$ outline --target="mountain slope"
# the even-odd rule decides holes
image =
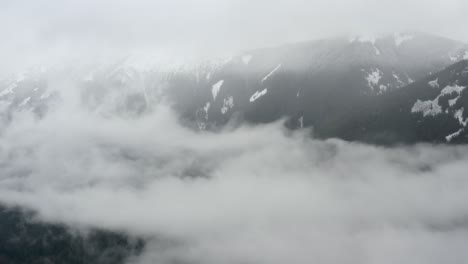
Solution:
[[[333,133],[326,127],[347,115],[352,118],[352,110],[370,96],[374,97],[402,87],[433,72],[436,72],[463,58],[468,52],[467,45],[446,39],[423,34],[416,35],[390,36],[379,38],[341,38],[324,40],[253,51],[235,58],[212,76],[209,84],[192,91],[191,97],[198,101],[197,119],[206,126],[224,124],[236,112],[251,122],[269,122],[284,116],[302,116],[303,126],[313,126],[318,131],[328,134]],[[187,90],[178,94],[176,86],[173,95],[174,100],[187,94]],[[217,91],[214,96],[213,90]]]
[[[217,129],[230,122],[264,123],[287,117],[289,128],[312,127],[316,137],[338,137],[350,140],[361,140],[373,142],[414,141],[432,141],[459,131],[460,127],[444,125],[448,130],[441,130],[439,134],[431,136],[426,133],[412,133],[413,121],[418,115],[410,112],[413,105],[420,99],[420,107],[427,108],[430,97],[437,98],[436,89],[429,93],[423,88],[416,89],[414,85],[421,86],[420,82],[412,83],[421,79],[426,83],[437,78],[435,73],[454,63],[468,57],[468,46],[456,41],[421,33],[387,35],[382,37],[365,37],[337,38],[286,45],[273,48],[253,50],[232,58],[189,65],[149,66],[130,58],[107,65],[75,66],[60,68],[34,70],[0,81],[0,118],[8,121],[14,111],[32,111],[41,116],[63,98],[73,96],[81,106],[102,115],[138,116],[163,101],[170,103],[177,112],[197,129]],[[444,77],[440,76],[440,88],[456,81],[453,76],[443,83]],[[396,132],[391,122],[405,127]],[[388,112],[404,112],[405,118]],[[443,121],[438,114],[434,125]],[[70,95],[71,89],[63,89],[71,85],[74,89]],[[405,100],[410,100],[403,106],[398,105]],[[422,123],[428,123],[427,114]],[[454,134],[451,141],[455,142],[457,138]]]
[[[90,230],[87,234],[81,233],[76,230],[71,230],[66,226],[36,221],[34,221],[33,214],[17,208],[8,208],[0,204],[0,264],[77,264],[92,263],[107,264],[126,263],[128,259],[141,253],[144,247],[143,240],[129,237],[125,234],[115,233],[103,230]]]
[[[372,102],[368,102],[368,109],[362,110],[363,116],[358,120],[349,120],[348,124],[341,128],[343,132],[342,137],[350,139],[355,139],[376,142],[416,142],[420,141],[433,142],[467,142],[466,129],[468,114],[468,93],[465,89],[468,85],[468,60],[463,60],[437,73],[429,75],[402,89],[385,94]]]

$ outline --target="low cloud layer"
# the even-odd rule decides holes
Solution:
[[[98,227],[144,237],[148,243],[142,256],[131,260],[132,264],[163,263],[357,263],[455,263],[468,258],[468,253],[465,249],[468,242],[468,148],[464,146],[442,146],[422,145],[392,148],[385,148],[333,140],[320,141],[308,138],[308,131],[291,132],[285,130],[280,123],[222,131],[218,133],[192,131],[180,124],[176,115],[168,108],[162,105],[137,118],[125,118],[100,114],[84,109],[75,96],[66,96],[41,120],[26,112],[14,113],[10,123],[0,126],[0,202],[11,206],[17,205],[36,210],[41,221],[64,223],[72,227]]]

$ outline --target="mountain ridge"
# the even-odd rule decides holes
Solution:
[[[248,51],[230,58],[191,65],[170,66],[166,69],[151,67],[132,57],[110,66],[89,67],[48,70],[41,69],[6,80],[0,81],[0,104],[5,110],[2,119],[7,119],[11,112],[28,109],[40,115],[45,114],[49,106],[66,94],[61,88],[71,83],[62,80],[61,76],[71,76],[78,91],[80,103],[91,111],[106,115],[138,116],[161,102],[168,102],[184,120],[194,124],[194,128],[215,130],[234,120],[252,123],[268,123],[284,117],[290,118],[287,127],[312,127],[316,137],[337,137],[349,140],[362,140],[358,132],[345,132],[350,122],[364,122],[360,119],[367,111],[383,111],[372,106],[382,98],[396,99],[388,95],[411,86],[414,82],[436,73],[468,56],[468,45],[445,38],[421,33],[401,33],[376,38],[367,36],[341,37],[292,44]],[[424,137],[422,141],[434,140]],[[370,133],[363,130],[363,134]]]

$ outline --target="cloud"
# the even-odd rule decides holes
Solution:
[[[75,58],[120,55],[138,51],[155,52],[162,55],[181,56],[214,56],[230,54],[239,50],[276,45],[291,42],[321,38],[348,33],[376,33],[403,30],[418,30],[441,35],[468,42],[468,35],[462,26],[468,23],[465,12],[468,8],[465,0],[430,1],[414,0],[410,1],[398,0],[358,0],[354,1],[340,0],[217,0],[158,0],[154,1],[140,0],[132,1],[116,0],[94,0],[74,1],[67,0],[17,1],[8,0],[3,2],[0,11],[0,32],[3,37],[0,49],[2,69],[9,69],[15,64],[47,64],[66,56]]]
[[[217,133],[192,131],[180,124],[177,117],[169,108],[161,105],[138,117],[101,114],[84,107],[73,83],[69,82],[62,90],[62,100],[41,120],[25,112],[15,113],[10,123],[0,126],[0,202],[10,205],[17,205],[36,210],[41,221],[65,223],[72,227],[98,227],[144,237],[148,243],[144,254],[132,263],[344,263],[450,263],[466,258],[468,191],[467,164],[468,150],[467,146],[443,146],[421,145],[392,148],[377,147],[332,139],[324,141],[308,138],[308,131],[288,132],[279,123],[226,130]]]
[[[65,78],[48,86],[61,87],[62,100],[41,120],[26,112],[14,113],[10,122],[0,124],[0,202],[34,209],[42,221],[65,223],[71,227],[98,227],[144,237],[148,244],[144,253],[132,263],[320,263],[452,263],[467,258],[468,228],[468,180],[466,176],[468,153],[467,146],[442,146],[422,145],[385,148],[335,140],[320,141],[308,138],[308,131],[286,132],[280,123],[224,130],[218,133],[192,131],[180,123],[177,116],[167,106],[161,105],[140,116],[113,114],[114,105],[94,110],[84,107],[80,94],[73,82]],[[134,52],[164,56],[211,56],[245,49],[325,37],[352,32],[373,33],[411,29],[424,31],[466,41],[468,37],[462,25],[468,24],[466,13],[468,6],[465,0],[430,1],[372,0],[345,1],[341,0],[254,0],[90,1],[47,0],[43,1],[6,0],[0,9],[0,33],[3,37],[0,47],[0,74],[25,64],[46,64],[63,63],[64,58],[100,57],[104,60]]]

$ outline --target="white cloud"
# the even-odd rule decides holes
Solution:
[[[25,113],[15,113],[11,123],[0,124],[0,202],[27,207],[38,212],[41,220],[65,223],[69,225],[121,230],[148,239],[146,251],[136,263],[166,263],[176,260],[197,263],[452,263],[467,259],[468,225],[466,216],[468,207],[467,146],[449,147],[422,145],[389,149],[335,140],[322,141],[309,139],[305,132],[289,133],[279,123],[254,127],[245,127],[216,133],[192,131],[179,124],[175,115],[163,105],[138,118],[102,115],[83,108],[72,82],[64,80],[56,86],[71,88],[61,91],[64,102],[56,106],[44,119],[38,120]],[[467,3],[461,0],[435,1],[395,1],[255,0],[97,1],[12,1],[6,0],[0,9],[0,33],[3,37],[0,47],[0,73],[17,65],[61,61],[66,57],[107,56],[135,51],[192,55],[208,54],[323,37],[348,32],[373,32],[416,29],[468,41],[465,30]]]
[[[41,220],[65,223],[71,226],[94,227],[123,231],[145,237],[148,242],[145,252],[135,263],[171,263],[176,260],[194,263],[444,263],[466,258],[468,184],[467,169],[468,147],[457,147],[422,145],[390,149],[334,140],[324,141],[309,139],[305,132],[289,134],[279,123],[216,133],[192,131],[180,125],[172,112],[163,106],[139,118],[106,117],[83,109],[81,104],[74,102],[80,96],[64,96],[66,101],[40,121],[24,113],[15,114],[12,123],[2,126],[0,141],[0,201],[7,204],[24,206],[37,211]]]

